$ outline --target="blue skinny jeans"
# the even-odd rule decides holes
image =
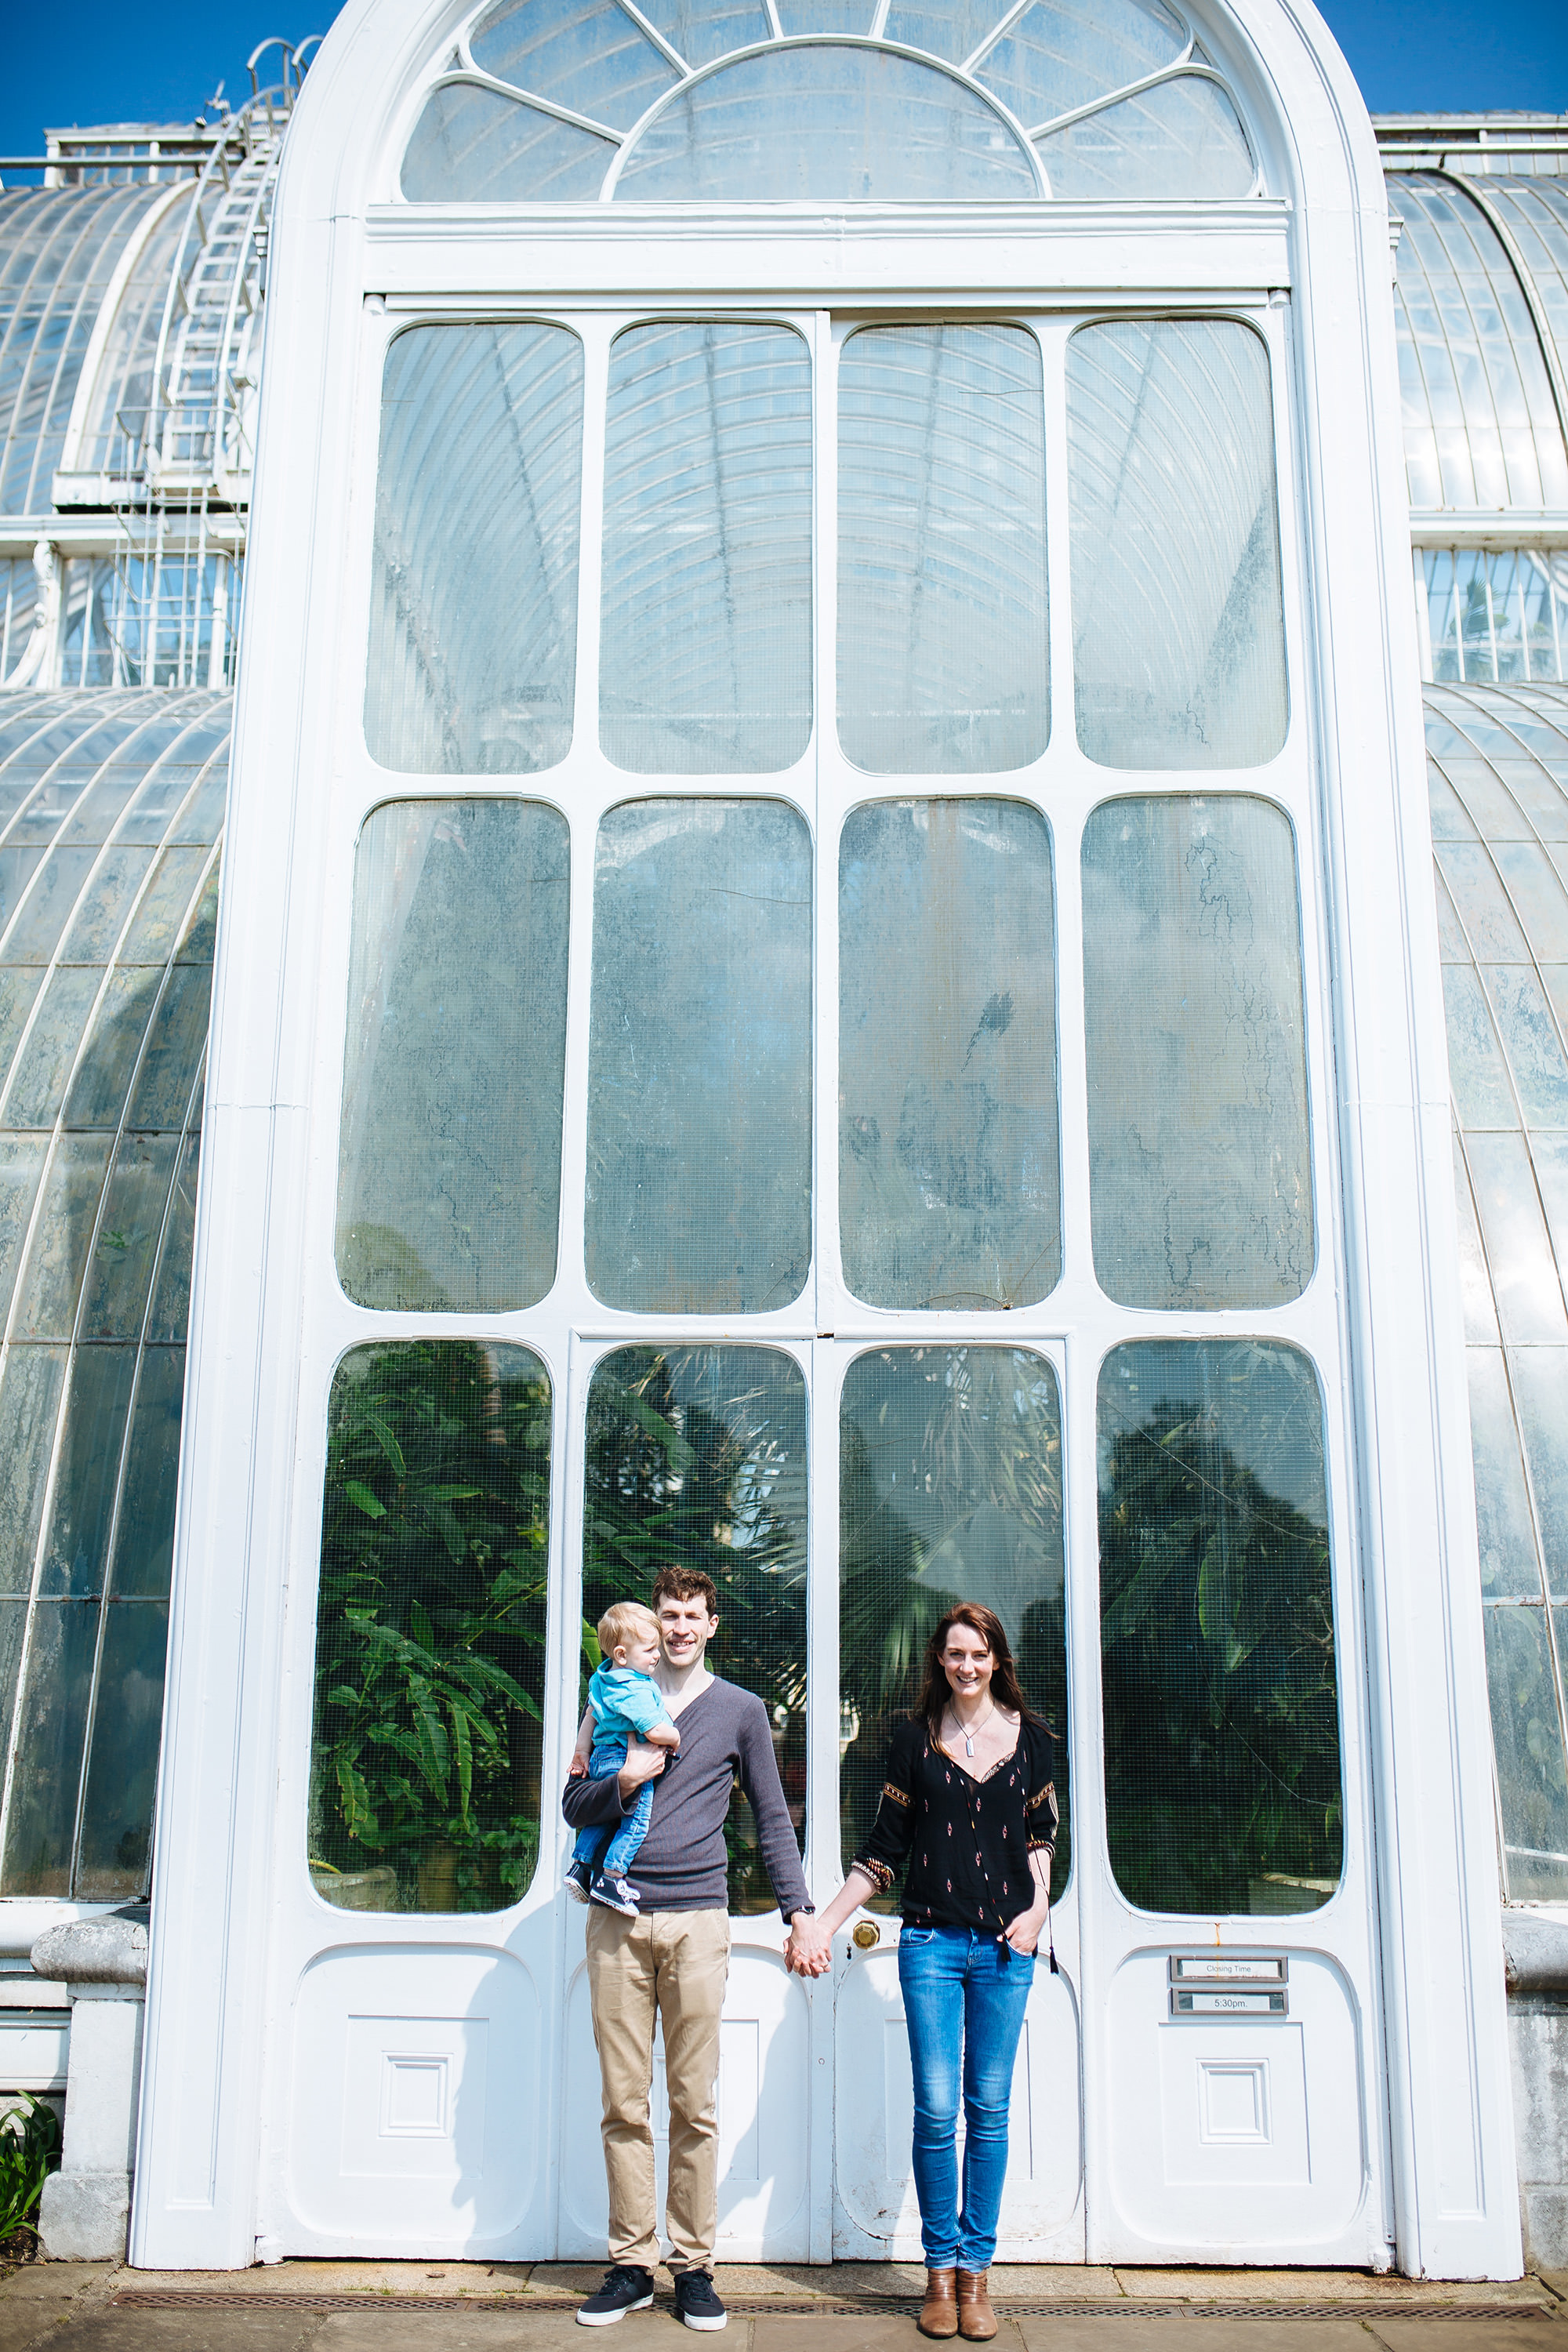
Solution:
[[[582,1830],[575,1842],[573,1860],[617,1879],[626,1875],[647,1833],[653,1805],[653,1782],[642,1784],[634,1808],[613,1832],[602,1826]],[[600,1780],[618,1772],[625,1762],[628,1746],[625,1736],[614,1736],[595,1745],[589,1757],[589,1778]]]
[[[924,2259],[928,2267],[984,2271],[993,2259],[1007,2159],[1009,2100],[1017,2047],[1034,1973],[1034,1956],[1019,1954],[994,1936],[950,1927],[905,1927],[897,1949],[914,2082],[913,2168],[921,2218]],[[956,2138],[961,2084],[966,2131],[960,2209]]]

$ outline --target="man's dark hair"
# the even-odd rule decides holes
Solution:
[[[667,1598],[681,1601],[701,1599],[710,1620],[718,1615],[718,1594],[713,1581],[703,1572],[678,1566],[668,1566],[660,1570],[652,1586],[651,1605],[657,1611],[662,1600]]]

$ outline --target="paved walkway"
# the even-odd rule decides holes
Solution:
[[[88,2264],[30,2263],[0,2281],[0,2352],[584,2352],[572,2306],[602,2273],[581,2265],[294,2262],[238,2273],[155,2273]],[[1495,2284],[1425,2284],[1352,2272],[1157,2271],[1005,2266],[991,2275],[1003,2324],[995,2352],[1568,2352],[1568,2273]],[[921,2273],[909,2265],[838,2265],[826,2269],[727,2264],[717,2276],[732,2315],[724,2352],[921,2352],[912,2318]],[[678,2352],[692,2339],[674,2321],[664,2274],[657,2306],[623,2322],[613,2352]]]

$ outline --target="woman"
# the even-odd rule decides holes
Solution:
[[[893,1733],[878,1819],[843,1887],[818,1923],[827,1937],[874,1894],[886,1894],[906,1864],[899,1960],[914,2081],[913,2165],[929,2278],[919,2326],[927,2336],[987,2341],[997,2330],[986,2287],[1005,2171],[1011,2080],[1040,1936],[1048,1923],[1050,1871],[1058,1822],[1052,1733],[1025,1705],[1004,1626],[990,1609],[964,1601],[945,1613],[927,1644],[921,1693],[910,1720]],[[961,2072],[966,2133],[961,2211],[955,2144]]]

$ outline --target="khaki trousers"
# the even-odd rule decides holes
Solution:
[[[586,1922],[586,1963],[603,2091],[602,2135],[609,2193],[608,2253],[612,2263],[652,2268],[659,2262],[654,2147],[649,2111],[656,2015],[662,2023],[669,2110],[669,2153],[667,2210],[670,2272],[710,2268],[717,2226],[717,2086],[721,2014],[726,1984],[730,1945],[729,1919],[723,1911],[654,1912],[633,1920],[595,1905]]]

